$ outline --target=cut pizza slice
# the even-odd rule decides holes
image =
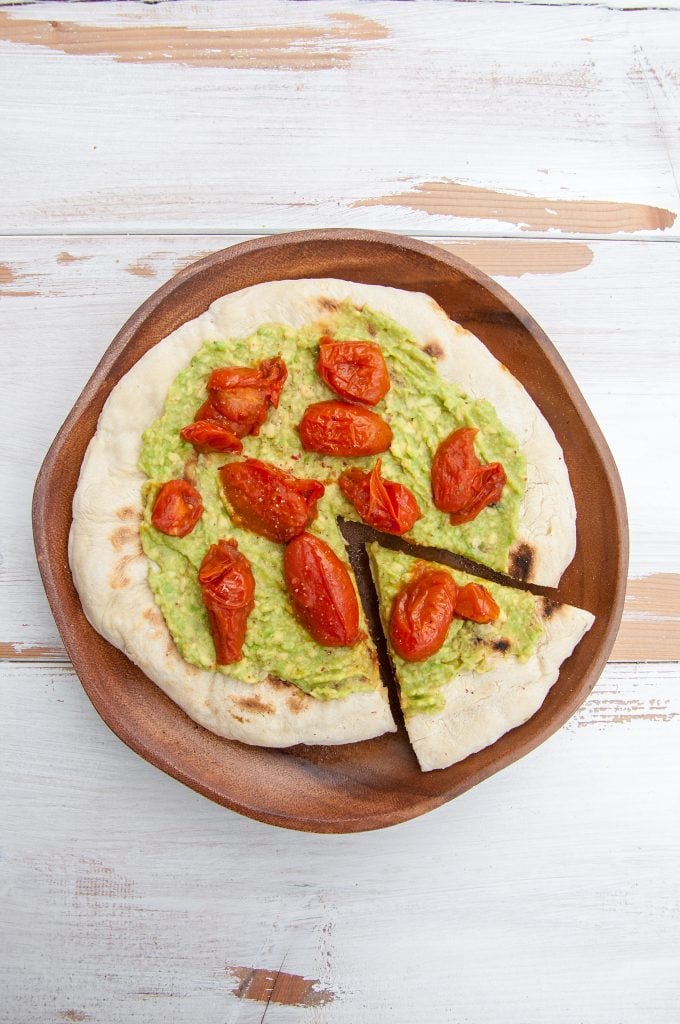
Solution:
[[[534,595],[526,591],[497,584],[372,543],[368,547],[371,567],[379,599],[380,612],[397,681],[408,735],[423,771],[447,767],[488,746],[510,730],[524,723],[539,710],[563,663],[595,620],[590,612]]]

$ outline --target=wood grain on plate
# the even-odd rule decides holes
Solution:
[[[628,553],[625,508],[618,475],[602,435],[562,360],[531,316],[502,289],[464,261],[417,241],[371,232],[321,230],[246,242],[208,257],[179,274],[144,303],[115,338],[55,440],[39,475],[34,500],[34,527],[39,564],[47,594],[68,653],[95,707],[117,734],[147,759],[216,801],[264,821],[311,831],[355,831],[381,827],[415,816],[455,796],[534,748],[572,714],[594,685],[613,644],[623,604]],[[579,513],[579,549],[560,586],[560,599],[593,610],[597,622],[566,663],[540,711],[524,725],[463,762],[442,771],[421,774],[402,731],[370,742],[339,747],[300,747],[281,750],[247,747],[216,737],[194,723],[118,651],[92,630],[83,614],[68,571],[66,553],[72,502],[79,466],[105,400],[114,385],[145,351],[224,293],[271,279],[331,276],[428,292],[456,319],[475,332],[526,386],[550,421],[565,452]]]

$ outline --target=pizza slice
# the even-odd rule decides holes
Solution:
[[[595,619],[590,612],[479,578],[375,544],[368,545],[371,568],[379,599],[380,613],[397,682],[408,736],[423,771],[446,767],[497,741],[503,734],[527,721],[541,706],[551,686],[556,682],[562,662],[569,656]]]

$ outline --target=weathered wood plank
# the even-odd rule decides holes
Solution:
[[[610,660],[617,661],[649,660],[654,661],[680,661],[680,573],[657,573],[644,578],[628,580],[628,584],[622,625]]]
[[[49,3],[0,9],[0,115],[5,143],[0,149],[0,176],[13,184],[0,195],[0,231],[251,230],[337,225],[467,234],[602,234],[677,237],[680,85],[677,73],[678,10],[617,10],[604,6],[475,3],[395,4],[389,2],[289,4],[281,0],[265,0],[255,5],[195,3]]]
[[[658,498],[658,481],[663,479],[669,495],[675,485],[666,468],[674,462],[680,380],[675,324],[680,323],[680,246],[638,242],[549,242],[448,239],[445,246],[492,272],[522,301],[551,335],[584,391],[609,440],[622,472],[631,522],[631,590],[622,632],[613,655],[619,660],[680,659],[680,625],[677,602],[680,544],[672,515]],[[0,331],[11,342],[0,349],[0,471],[5,482],[5,500],[0,507],[0,657],[48,660],[64,655],[42,592],[33,555],[29,512],[32,486],[46,448],[113,335],[142,299],[176,270],[239,237],[104,237],[6,238],[0,244]]]
[[[622,623],[610,658],[610,662],[680,662],[680,574],[658,573],[649,576],[629,580]],[[59,638],[53,644],[33,645],[18,641],[0,641],[0,661],[66,663],[68,658]]]
[[[450,804],[423,818],[384,832],[338,838],[290,833],[237,817],[191,792],[130,753],[101,723],[69,669],[4,665],[0,682],[0,817],[4,825],[0,888],[3,893],[2,1022],[101,1020],[114,1024],[176,1020],[262,1021],[265,1004],[253,997],[266,986],[296,1003],[305,978],[325,996],[304,1010],[272,1000],[264,1018],[268,1022],[386,1020],[407,1024],[460,1020],[498,1024],[541,1024],[560,1015],[592,1024],[675,1024],[680,982],[675,966],[680,937],[678,761],[680,748],[680,676],[673,666],[611,666],[576,719],[532,755]]]
[[[346,1022],[537,1024],[562,1018],[597,1024],[677,1024],[680,923],[678,761],[680,678],[677,665],[609,665],[591,697],[563,730],[528,758],[428,817],[376,835],[321,838],[269,829],[212,805],[134,756],[101,724],[69,666],[48,664],[64,657],[35,569],[29,523],[32,484],[45,449],[113,334],[146,295],[187,262],[254,232],[336,224],[425,232],[501,280],[540,321],[563,353],[607,435],[624,478],[631,523],[631,572],[623,627],[613,655],[623,660],[680,659],[680,541],[673,517],[679,389],[678,345],[680,245],[656,243],[679,238],[680,84],[677,68],[678,0],[437,3],[214,4],[181,2],[0,4],[0,204],[0,231],[30,236],[0,240],[0,596],[0,890],[1,896],[0,1023],[100,1021],[128,1024],[185,1019],[237,1023]]]
[[[661,397],[675,393],[678,352],[674,326],[680,313],[680,300],[675,287],[680,259],[680,246],[637,242],[550,242],[485,239],[472,240],[445,238],[428,240],[464,257],[500,280],[531,312],[558,345],[578,381],[589,397],[617,392],[631,393],[631,366],[635,366],[635,392]],[[101,352],[123,321],[150,292],[178,270],[206,254],[253,236],[207,235],[0,237],[0,297],[4,330],[17,339],[39,338],[44,358],[55,358],[63,370],[85,372],[94,366]],[[13,361],[22,358],[23,348],[8,348],[3,358]],[[50,348],[44,341],[48,323]]]

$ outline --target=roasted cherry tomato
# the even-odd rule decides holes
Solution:
[[[208,390],[221,392],[242,388],[251,388],[264,392],[273,406],[278,407],[281,392],[287,378],[287,368],[282,358],[277,356],[269,359],[262,360],[257,368],[243,367],[231,367],[219,368],[213,371],[208,382]]]
[[[271,540],[284,543],[301,533],[316,516],[318,499],[324,494],[324,486],[316,480],[298,478],[285,472],[274,466],[255,459],[247,459],[242,462],[231,462],[220,468],[219,472],[225,495],[232,509],[232,517],[235,523]]]
[[[444,643],[453,618],[456,604],[457,587],[453,578],[446,571],[429,569],[412,578],[400,591],[395,598],[392,606],[389,624],[389,633],[392,646],[398,655],[408,661],[423,661],[438,651]]]
[[[402,535],[410,530],[418,519],[422,517],[416,498],[408,488],[399,483],[383,479],[381,475],[381,459],[378,459],[369,474],[355,468],[346,469],[340,476],[338,483],[343,494],[353,504],[363,521],[377,529],[390,534]]]
[[[207,420],[199,420],[180,430],[180,436],[192,445],[198,452],[226,452],[240,454],[243,448],[240,439],[228,429],[218,423]]]
[[[161,532],[170,536],[183,537],[191,532],[203,513],[203,506],[200,494],[190,483],[181,479],[174,479],[163,484],[156,497],[152,511],[151,520],[154,527]]]
[[[473,441],[477,430],[473,428],[460,428],[452,433],[439,445],[432,464],[431,476],[433,499],[436,507],[450,514],[450,522],[455,525],[473,520],[483,508],[500,500],[506,480],[506,473],[499,462],[482,465],[475,454]]]
[[[390,377],[380,346],[372,342],[354,341],[335,342],[327,336],[320,339],[317,373],[328,387],[344,398],[374,405],[386,395],[390,387]]]
[[[299,427],[302,444],[305,450],[325,454],[341,456],[362,456],[378,454],[387,450],[392,442],[392,432],[388,424],[375,413],[369,410],[338,401],[327,401],[311,405],[306,409]]]
[[[277,407],[287,376],[287,370],[284,362],[279,356],[261,361],[258,368],[238,367],[227,367],[214,370],[208,381],[209,399],[199,410],[195,420],[205,419],[214,421],[230,430],[238,437],[259,433],[270,406]]]
[[[254,606],[255,582],[248,559],[238,551],[236,541],[220,540],[209,548],[202,562],[198,575],[204,604],[207,611],[218,664],[228,664],[240,660],[245,637],[248,617]]]
[[[357,597],[346,567],[329,546],[319,538],[308,533],[302,533],[286,546],[284,554],[284,574],[289,595],[297,618],[317,643],[328,647],[351,646],[359,639],[359,615]]]
[[[455,617],[472,621],[482,624],[494,621],[500,613],[499,607],[487,589],[481,585],[473,583],[469,583],[458,589],[455,611]]]

